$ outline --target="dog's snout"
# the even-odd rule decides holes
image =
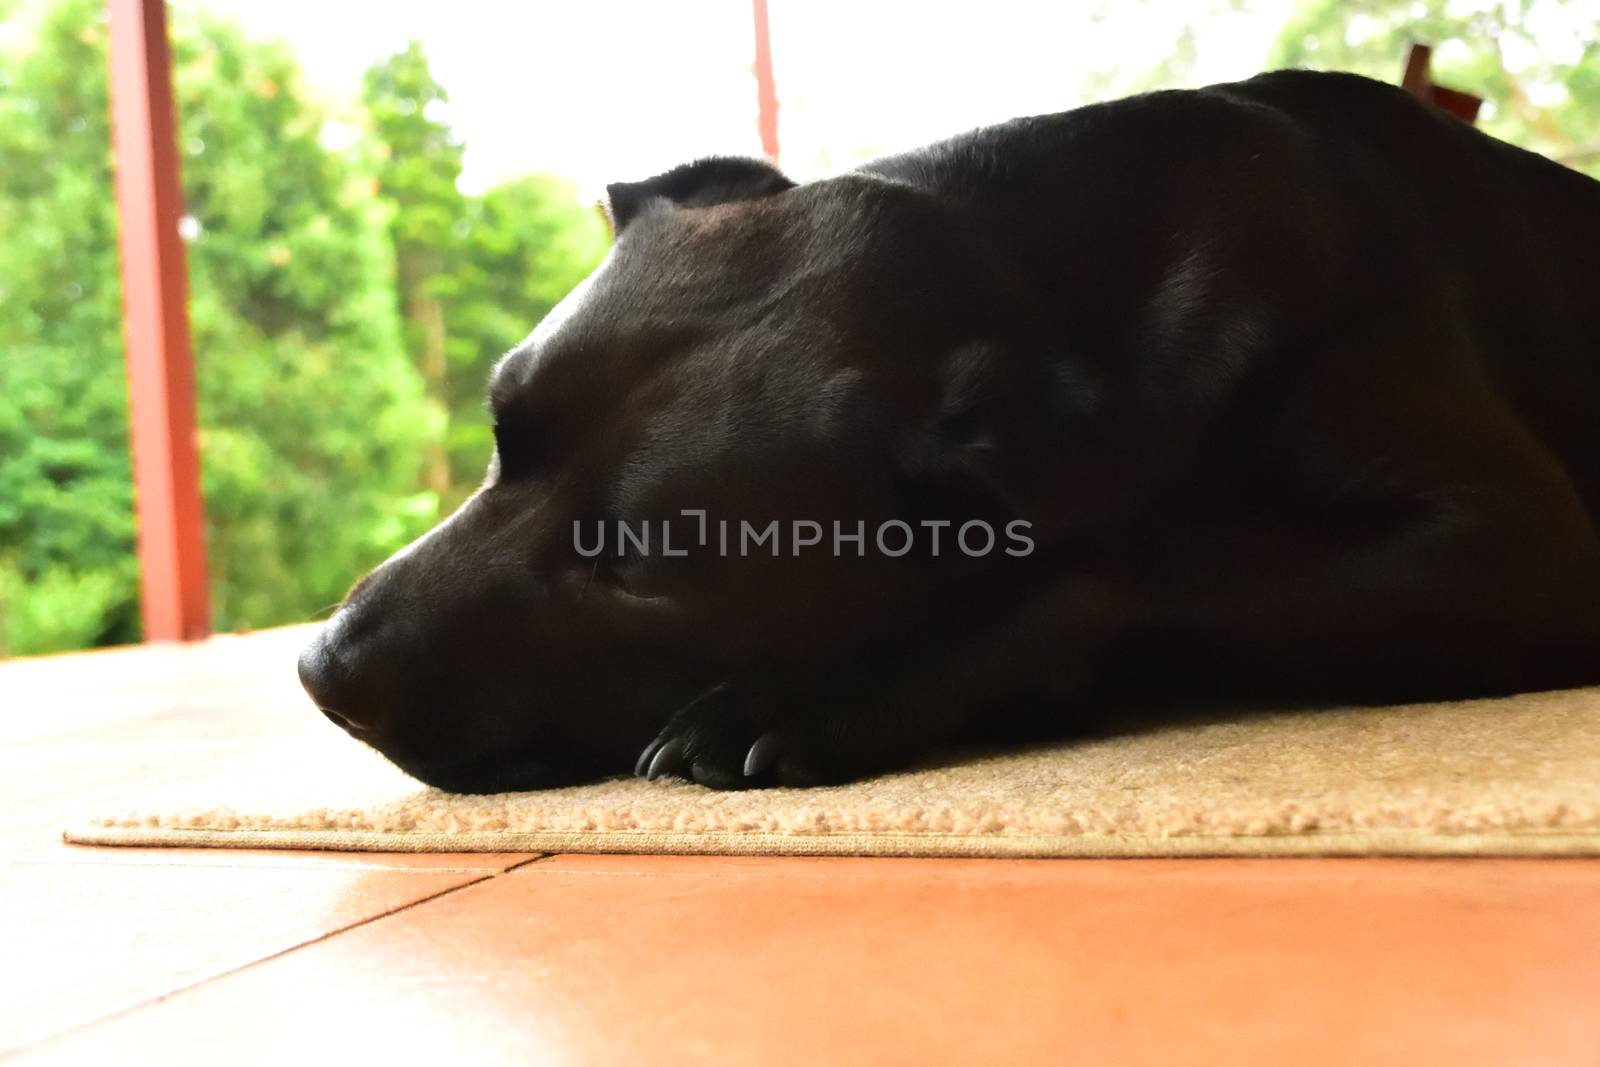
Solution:
[[[347,658],[338,652],[339,630],[336,619],[324,627],[302,651],[297,662],[298,675],[302,685],[318,708],[333,722],[351,733],[360,735],[375,730],[381,703],[361,685],[360,680],[350,668]]]

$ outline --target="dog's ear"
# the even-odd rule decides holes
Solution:
[[[1014,415],[1011,382],[1013,368],[1007,367],[1004,349],[994,343],[976,342],[958,348],[940,364],[936,380],[937,397],[932,413],[905,444],[898,470],[899,490],[914,521],[943,520],[957,524],[974,519],[1003,523],[1016,515],[1016,503],[1005,486],[1003,449],[1008,432],[1006,421]]]
[[[998,525],[1023,516],[1029,496],[1041,477],[1047,477],[1061,438],[1092,426],[1104,399],[1098,373],[1084,361],[1038,344],[982,341],[962,345],[947,355],[936,370],[934,407],[903,445],[896,478],[907,509],[916,519],[982,520]]]
[[[710,157],[676,167],[664,173],[642,181],[613,183],[607,186],[609,216],[614,234],[619,234],[652,202],[666,202],[682,207],[698,207],[770,196],[794,187],[795,183],[766,161],[740,157]]]

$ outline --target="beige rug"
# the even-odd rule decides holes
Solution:
[[[1201,725],[1170,726],[1124,736],[988,757],[836,788],[719,793],[676,781],[621,780],[553,791],[470,797],[424,789],[364,749],[330,733],[327,745],[280,747],[146,796],[67,831],[67,840],[87,844],[438,851],[520,851],[987,856],[1122,856],[1344,854],[1600,854],[1600,688],[1445,704],[1290,712]]]

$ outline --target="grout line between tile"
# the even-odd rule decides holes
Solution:
[[[164,1001],[202,986],[237,974],[368,925],[498,877],[508,872],[551,857],[547,854],[519,861],[503,869],[477,871],[479,877],[397,906],[236,966],[206,976],[127,1006],[70,1026],[56,1033],[16,1046],[0,1050],[0,1061],[44,1048],[77,1032],[137,1012],[157,1002]]]
[[[508,867],[468,866],[420,866],[388,865],[380,863],[359,863],[349,864],[284,861],[264,861],[256,863],[198,862],[180,862],[154,863],[123,859],[84,859],[64,860],[45,858],[27,858],[11,859],[0,857],[0,867],[54,867],[68,869],[87,867],[151,867],[168,870],[189,869],[266,870],[345,870],[393,872],[403,874],[471,874],[498,875],[532,861],[523,859]]]

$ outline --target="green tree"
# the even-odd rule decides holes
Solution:
[[[103,32],[84,3],[77,10],[59,9],[39,26],[37,47],[29,55],[0,57],[0,280],[0,652],[50,650],[130,637],[137,629],[131,481],[125,436],[127,383],[120,361],[122,346],[115,221],[109,203]]]
[[[264,625],[306,617],[338,599],[352,577],[422,530],[436,515],[437,499],[416,491],[418,459],[443,429],[403,346],[382,212],[356,158],[323,147],[326,115],[305,98],[292,57],[280,47],[249,43],[227,23],[181,16],[173,28],[208,530],[215,622],[221,628]],[[138,634],[115,219],[106,106],[106,28],[99,0],[60,0],[41,14],[30,46],[0,61],[0,371],[0,652],[20,653],[130,640]]]
[[[465,210],[465,199],[456,186],[462,167],[463,147],[437,113],[448,101],[446,91],[433,77],[419,43],[411,42],[407,49],[369,68],[363,80],[363,102],[369,135],[366,154],[380,194],[389,206],[388,229],[395,265],[395,283],[405,319],[405,342],[433,400],[441,403],[448,392],[447,329],[444,297],[457,256],[455,227]],[[435,494],[449,494],[453,482],[448,455],[442,439],[431,448],[424,469],[424,482]]]
[[[450,330],[446,345],[451,372],[446,401],[451,415],[448,442],[451,468],[455,473],[454,499],[479,482],[492,448],[491,424],[483,402],[485,379],[494,361],[521,340],[603,257],[608,240],[606,226],[597,208],[582,206],[571,184],[545,174],[508,180],[469,200],[458,230],[461,252],[447,289]]]
[[[1485,97],[1478,124],[1491,134],[1600,177],[1600,50],[1591,0],[1458,0],[1447,5],[1414,3],[1409,0],[1301,0],[1279,36],[1271,53],[1271,65],[1347,70],[1388,81],[1397,81],[1410,42],[1432,44],[1435,81]]]
[[[368,69],[362,86],[367,155],[389,213],[396,285],[406,320],[407,346],[435,402],[448,414],[448,434],[425,466],[425,485],[452,509],[480,482],[492,440],[482,402],[484,380],[493,361],[515,343],[600,261],[607,240],[600,214],[580,204],[571,185],[542,174],[514,179],[473,197],[459,191],[463,147],[441,113],[448,94],[432,75],[422,47],[414,41],[405,49]]]

